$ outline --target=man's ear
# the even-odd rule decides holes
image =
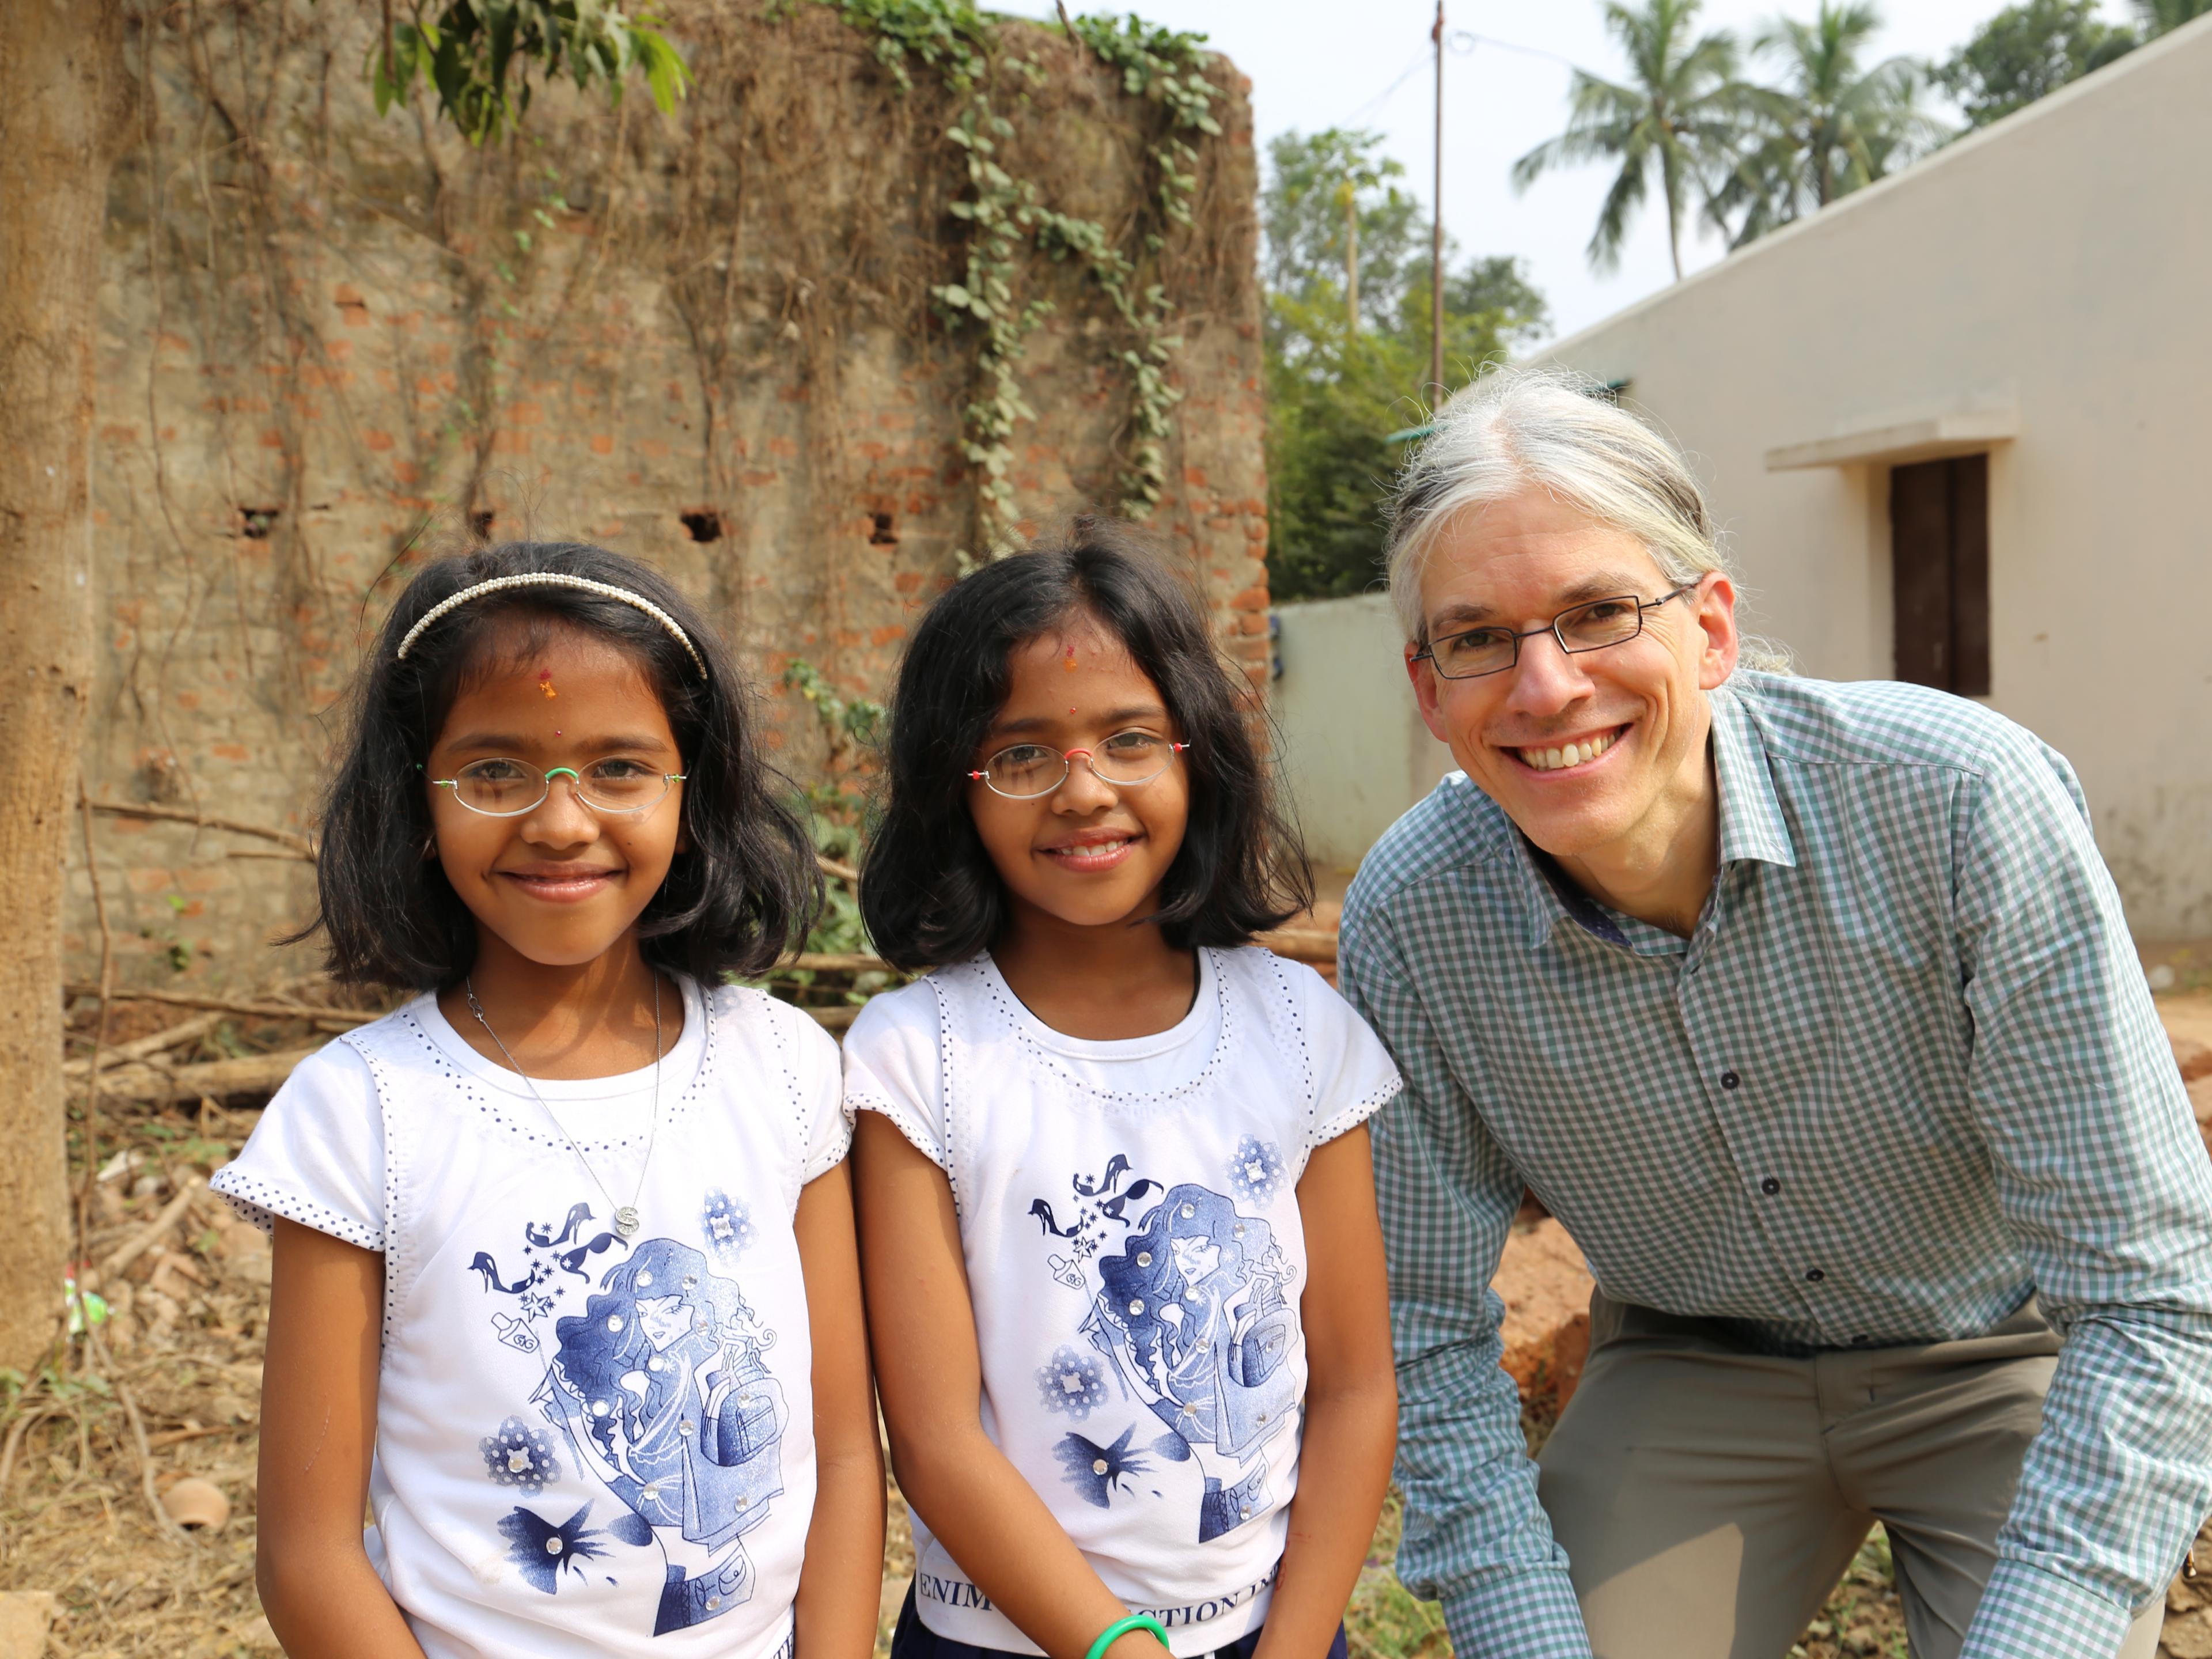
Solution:
[[[1698,673],[1699,689],[1709,690],[1717,688],[1731,677],[1740,660],[1741,641],[1735,613],[1737,598],[1730,578],[1724,573],[1712,573],[1704,579],[1696,592],[1685,596],[1693,607],[1693,618],[1703,636]]]
[[[1449,744],[1451,739],[1440,710],[1438,678],[1428,660],[1417,655],[1422,648],[1417,642],[1408,641],[1404,647],[1405,665],[1424,722],[1437,739]]]

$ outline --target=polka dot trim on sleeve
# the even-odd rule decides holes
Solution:
[[[384,1246],[382,1237],[354,1219],[286,1189],[228,1167],[216,1174],[209,1183],[239,1216],[266,1233],[273,1231],[273,1218],[280,1217],[368,1251],[382,1252]]]

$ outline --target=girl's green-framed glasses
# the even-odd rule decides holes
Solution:
[[[653,810],[686,775],[658,773],[638,761],[617,758],[593,762],[580,769],[561,766],[544,772],[528,763],[503,757],[476,761],[460,769],[454,777],[428,780],[435,787],[448,789],[454,799],[469,811],[493,817],[518,816],[532,811],[548,799],[553,777],[568,776],[576,799],[596,813],[641,816]]]

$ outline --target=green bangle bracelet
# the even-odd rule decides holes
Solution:
[[[1158,1620],[1145,1614],[1131,1614],[1108,1626],[1093,1642],[1085,1659],[1101,1659],[1108,1649],[1121,1636],[1135,1630],[1149,1631],[1171,1653],[1167,1633]]]

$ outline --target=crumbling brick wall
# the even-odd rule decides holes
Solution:
[[[955,98],[918,64],[903,88],[867,39],[827,7],[701,0],[661,8],[699,77],[690,100],[665,119],[637,92],[617,107],[558,85],[539,89],[519,140],[471,151],[419,104],[379,118],[362,86],[374,9],[300,0],[233,0],[144,13],[130,53],[142,76],[136,145],[114,175],[104,283],[95,508],[103,661],[84,763],[90,795],[307,833],[337,698],[397,586],[425,556],[466,531],[584,537],[659,563],[718,617],[769,686],[791,769],[818,764],[818,735],[773,684],[791,657],[807,658],[848,694],[880,695],[910,622],[975,544],[975,489],[961,444],[975,345],[929,298],[962,269],[963,157],[943,139]],[[1222,136],[1201,143],[1193,228],[1156,225],[1158,111],[1057,33],[1006,23],[1004,52],[1035,63],[998,100],[1016,125],[1001,158],[1054,207],[1108,225],[1177,302],[1176,408],[1165,496],[1152,527],[1216,607],[1224,646],[1259,678],[1265,661],[1264,491],[1251,129],[1243,83],[1215,59]],[[247,987],[313,966],[264,942],[309,913],[312,872],[277,844],[216,828],[100,814],[94,833],[123,983]],[[1128,330],[1079,268],[1028,258],[1019,282],[1054,310],[1029,343],[1020,379],[1036,416],[1012,437],[1017,502],[1032,519],[1118,498],[1129,443]],[[82,861],[72,874],[72,974],[87,978],[99,945]]]

